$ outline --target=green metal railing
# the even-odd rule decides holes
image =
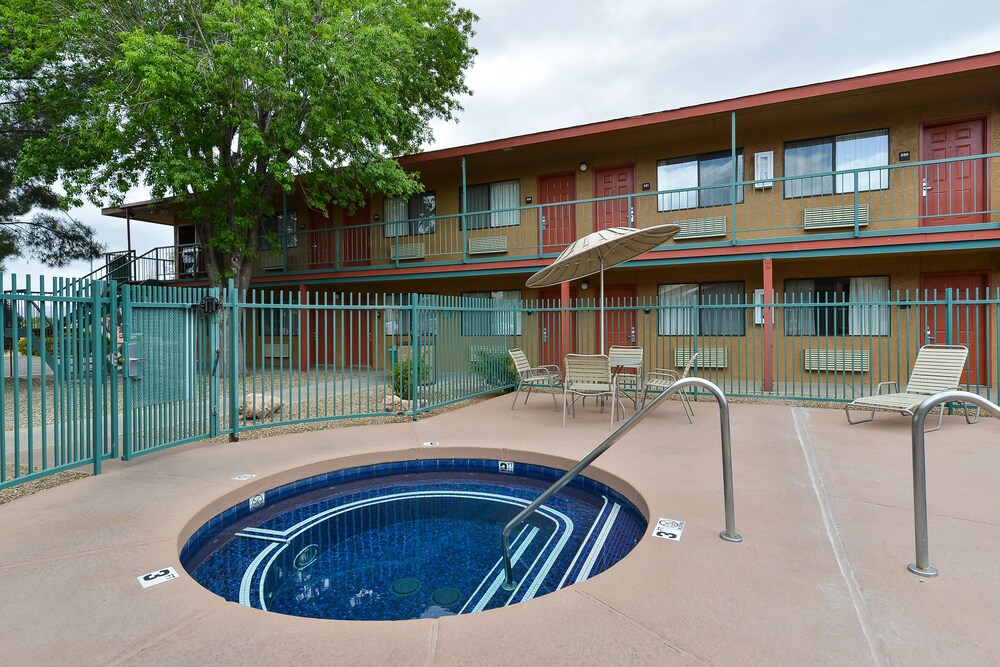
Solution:
[[[747,246],[843,238],[887,237],[916,231],[929,235],[965,230],[996,229],[1000,224],[1000,210],[993,206],[985,175],[1000,170],[1000,152],[975,156],[904,163],[763,180],[743,180],[721,185],[647,191],[614,197],[582,199],[552,204],[538,204],[466,214],[454,213],[419,219],[307,230],[278,235],[278,247],[258,251],[257,272],[353,272],[372,268],[491,263],[555,256],[577,238],[605,226],[645,227],[670,223],[682,228],[669,247],[724,249],[733,245]],[[150,281],[189,280],[204,277],[204,261],[201,245],[157,247],[139,257],[116,255],[91,277]],[[964,194],[934,188],[934,184],[961,181]]]
[[[592,300],[525,301],[412,294],[382,295],[256,290],[241,294],[233,290],[124,285],[108,282],[20,281],[13,275],[1,296],[0,322],[9,346],[0,416],[0,488],[82,465],[100,473],[102,460],[116,455],[126,459],[185,443],[220,437],[236,439],[249,430],[341,419],[401,415],[412,418],[441,407],[513,388],[517,380],[507,350],[521,347],[533,364],[561,364],[567,353],[599,353],[598,305]],[[642,347],[644,374],[655,368],[679,370],[698,352],[693,374],[712,382],[730,397],[836,403],[873,393],[880,382],[894,380],[903,386],[920,345],[930,342],[968,345],[971,351],[963,388],[996,402],[998,348],[990,333],[1000,330],[1000,295],[946,291],[939,293],[896,292],[851,299],[844,293],[775,294],[766,306],[743,294],[666,299],[609,299],[604,310],[608,344]]]

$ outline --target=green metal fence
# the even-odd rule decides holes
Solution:
[[[919,347],[926,343],[962,344],[971,349],[963,387],[991,399],[997,394],[997,309],[1000,293],[991,295],[972,292],[959,294],[949,291],[930,293],[886,292],[853,299],[843,293],[808,293],[774,294],[765,305],[763,295],[752,294],[694,295],[683,298],[605,299],[606,344],[642,347],[644,372],[657,367],[679,371],[696,351],[694,373],[715,383],[730,396],[805,401],[841,402],[875,392],[880,382],[895,380],[903,386]],[[566,353],[599,353],[599,307],[594,299],[579,299],[566,310],[552,300],[521,303],[524,333],[516,342],[535,364],[560,364]]]
[[[420,294],[366,294],[157,287],[100,282],[24,280],[11,276],[1,297],[0,322],[8,349],[1,408],[0,488],[82,465],[100,473],[102,461],[112,456],[126,459],[181,444],[213,438],[236,439],[249,430],[348,418],[420,414],[450,404],[514,387],[516,380],[507,350],[522,347],[533,364],[561,364],[567,353],[599,353],[600,311],[595,300],[518,301],[503,291],[476,298]],[[606,344],[642,348],[643,374],[659,367],[679,371],[696,352],[694,373],[715,383],[731,396],[834,403],[873,393],[881,381],[905,382],[918,348],[926,342],[965,344],[971,351],[963,388],[997,401],[997,329],[1000,293],[870,293],[806,291],[772,295],[665,290],[658,298],[607,299],[604,317]]]
[[[9,287],[3,294],[0,323],[5,339],[4,392],[0,400],[0,433],[4,434],[0,454],[0,487],[88,464],[98,474],[103,460],[118,454],[120,381],[116,373],[108,372],[115,342],[111,334],[117,327],[117,313],[114,304],[115,283],[81,283],[65,280],[20,280],[9,275]]]

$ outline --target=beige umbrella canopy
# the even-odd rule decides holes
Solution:
[[[679,232],[679,225],[665,224],[641,229],[616,227],[596,231],[570,244],[551,265],[533,274],[526,282],[527,287],[536,288],[549,286],[599,273],[600,279],[601,352],[605,352],[604,289],[603,271],[634,258],[666,242]]]

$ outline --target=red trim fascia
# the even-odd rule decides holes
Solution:
[[[785,252],[906,245],[925,242],[931,248],[937,243],[977,240],[1000,240],[1000,230],[984,231],[965,231],[909,234],[897,236],[787,242],[762,245],[750,245],[688,249],[674,248],[664,251],[651,251],[641,256],[643,260],[667,260],[680,258],[717,257],[719,262],[735,257],[766,254],[778,259]],[[402,273],[409,276],[447,272],[455,275],[470,271],[528,269],[541,269],[550,264],[555,258],[540,260],[536,258],[527,258],[522,260],[512,260],[466,264],[422,266],[388,267],[361,271],[318,273],[308,275],[310,281],[327,280],[333,282],[343,278],[373,278],[398,276]],[[251,280],[255,284],[288,282],[291,278],[283,273],[264,276],[256,276]],[[179,286],[200,286],[206,282],[175,283]],[[304,276],[296,274],[295,279],[301,280]]]
[[[409,276],[443,272],[454,273],[458,274],[467,271],[473,271],[503,269],[536,268],[540,266],[537,258],[521,260],[492,262],[479,262],[472,264],[465,264],[422,266],[403,266],[399,267],[391,266],[384,268],[358,271],[327,273],[316,273],[308,276],[311,282],[327,279],[332,281],[348,277],[363,277],[370,278],[399,276],[401,273]],[[287,282],[290,277],[284,274],[272,274],[274,275],[255,277],[251,281],[255,284],[281,282]],[[296,278],[300,280],[304,277],[297,273]]]
[[[1000,66],[1000,51],[986,54],[819,83],[810,84],[670,110],[546,131],[399,157],[400,165],[408,165],[569,139],[681,120],[832,95],[957,74]]]
[[[682,257],[687,258],[693,257],[720,256],[720,261],[725,261],[726,257],[762,254],[769,254],[779,257],[784,252],[792,252],[812,250],[839,249],[907,245],[917,243],[925,243],[932,247],[937,243],[977,240],[1000,240],[1000,229],[987,231],[965,231],[930,233],[919,233],[896,236],[888,236],[795,242],[786,242],[762,245],[741,245],[726,247],[724,256],[719,254],[719,248],[702,248],[685,250],[655,251],[642,255],[644,259],[666,259]]]

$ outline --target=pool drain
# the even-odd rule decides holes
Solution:
[[[432,601],[436,604],[443,606],[448,606],[453,604],[459,600],[462,595],[458,589],[451,587],[443,587],[435,590],[432,594]]]
[[[391,585],[391,589],[393,593],[402,596],[407,596],[412,594],[420,588],[420,583],[416,578],[410,577],[405,577],[394,581]]]
[[[293,561],[293,565],[296,570],[303,570],[317,560],[319,553],[319,547],[315,544],[310,544],[297,553]]]

